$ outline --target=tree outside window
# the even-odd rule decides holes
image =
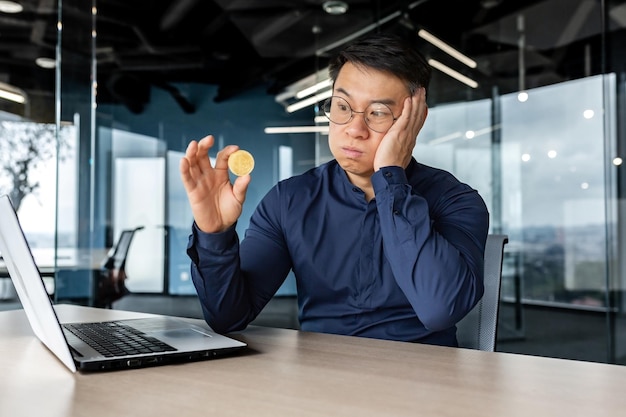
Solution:
[[[44,124],[28,122],[6,121],[0,121],[0,194],[8,194],[17,212],[25,197],[32,194],[36,198],[41,185],[39,180],[33,173],[44,165],[54,161],[58,154],[58,162],[64,160],[71,147],[67,135],[61,134],[57,136],[56,126],[52,124]]]

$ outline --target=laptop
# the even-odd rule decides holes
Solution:
[[[8,196],[3,194],[0,198],[0,251],[33,332],[54,355],[73,372],[105,371],[153,366],[208,359],[235,352],[245,348],[246,344],[209,330],[207,326],[197,326],[182,318],[170,316],[157,316],[148,318],[130,319],[92,323],[60,323],[12,204]]]

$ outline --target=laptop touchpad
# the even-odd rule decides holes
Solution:
[[[179,328],[177,329],[173,329],[160,331],[150,332],[150,335],[154,337],[174,338],[178,339],[183,338],[187,339],[195,337],[199,338],[212,337],[210,334],[202,332],[201,329],[185,328]]]

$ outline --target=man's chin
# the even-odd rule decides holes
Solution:
[[[374,172],[372,166],[366,167],[362,164],[350,159],[344,159],[338,162],[341,168],[349,174],[354,176],[365,177],[371,177]]]

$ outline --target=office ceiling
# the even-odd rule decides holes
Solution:
[[[520,88],[520,16],[524,16],[523,87],[530,88],[601,72],[600,2],[593,0],[423,0],[411,1],[381,0],[347,0],[348,10],[343,14],[329,14],[324,9],[325,0],[97,0],[97,13],[95,18],[98,95],[99,102],[121,102],[139,114],[146,104],[148,86],[163,88],[177,96],[176,84],[191,82],[218,85],[215,102],[226,101],[252,88],[263,87],[271,95],[280,94],[289,85],[324,67],[336,49],[357,35],[377,31],[393,31],[414,40],[427,55],[478,81],[480,87],[472,89],[435,70],[430,96],[431,104],[491,96],[496,86],[502,94]],[[55,0],[17,0],[25,9],[19,14],[0,13],[0,81],[24,90],[32,100],[54,97],[54,70],[37,67],[34,60],[41,56],[55,58],[58,17]],[[478,68],[470,69],[415,35],[421,27],[477,60]],[[65,29],[77,25],[89,31],[92,19],[84,0],[64,0],[63,20]],[[609,2],[608,29],[621,38],[626,24],[626,8],[623,1]],[[78,46],[76,51],[69,51],[63,59],[70,63],[74,55],[88,55],[91,38],[64,40]],[[179,96],[181,105],[192,113],[194,105]]]

